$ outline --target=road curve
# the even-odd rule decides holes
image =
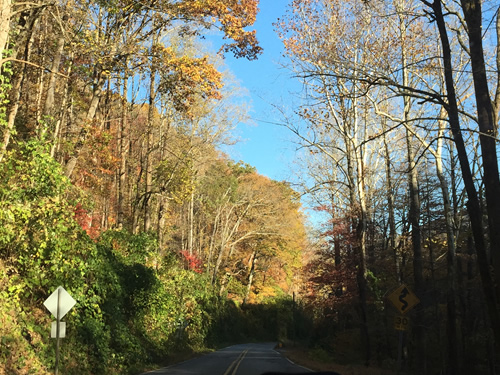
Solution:
[[[266,372],[276,372],[299,373],[310,372],[310,370],[295,364],[290,361],[278,352],[274,350],[275,343],[265,343],[263,344],[244,344],[231,346],[212,353],[177,364],[142,374],[143,375],[252,375],[260,375]]]

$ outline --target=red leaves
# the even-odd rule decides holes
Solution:
[[[100,227],[99,220],[94,220],[94,215],[88,213],[79,202],[75,207],[74,211],[75,215],[75,219],[80,226],[87,234],[91,239],[95,240],[99,237],[100,233]]]
[[[309,278],[306,282],[307,288],[307,297],[313,305],[324,308],[327,307],[337,310],[350,306],[353,300],[357,295],[357,258],[353,253],[344,255],[340,264],[336,265],[333,260],[333,254],[328,251],[322,251],[317,258],[308,263],[306,267],[306,272]]]
[[[307,297],[312,304],[325,311],[333,311],[348,308],[352,305],[353,299],[357,297],[358,289],[357,280],[359,261],[359,256],[356,250],[357,243],[353,220],[349,215],[333,218],[329,221],[328,227],[322,233],[325,242],[321,248],[317,250],[315,256],[306,266],[307,282]],[[324,206],[318,206],[317,211],[335,212],[335,208]]]
[[[202,269],[203,264],[201,259],[200,259],[194,254],[190,254],[190,252],[186,250],[184,250],[179,253],[181,254],[188,269],[192,270],[197,273],[202,273],[203,271],[203,267]]]

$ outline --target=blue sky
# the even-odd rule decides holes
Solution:
[[[298,83],[291,77],[291,73],[279,65],[283,60],[282,53],[283,49],[281,41],[275,32],[273,24],[284,15],[289,1],[285,0],[261,0],[259,6],[260,10],[254,27],[257,31],[257,36],[264,53],[256,60],[236,59],[228,54],[225,61],[228,67],[234,74],[242,87],[248,89],[252,110],[250,114],[253,120],[251,124],[238,124],[237,135],[243,140],[225,151],[236,161],[240,160],[257,168],[258,173],[276,180],[287,180],[291,177],[290,165],[293,159],[295,147],[290,141],[291,137],[291,132],[283,127],[271,124],[268,122],[281,122],[281,117],[273,107],[273,105],[281,106],[285,103],[289,104],[292,98],[291,91],[297,91]]]
[[[245,59],[236,59],[227,54],[225,60],[227,66],[240,82],[240,85],[248,90],[252,109],[251,114],[252,124],[238,124],[237,135],[243,140],[236,145],[224,150],[235,161],[242,161],[256,168],[259,173],[277,181],[296,181],[297,168],[292,165],[295,158],[296,148],[291,131],[283,126],[271,124],[283,122],[283,116],[276,110],[275,105],[286,113],[293,111],[294,103],[299,102],[302,85],[297,79],[293,77],[291,72],[280,65],[287,60],[282,56],[283,44],[274,30],[273,23],[285,15],[290,0],[260,0],[260,10],[254,27],[257,31],[257,36],[264,53],[255,61],[249,61]],[[308,209],[309,205],[304,201],[304,208],[310,223],[315,226],[320,224],[324,219],[322,215],[315,211]]]

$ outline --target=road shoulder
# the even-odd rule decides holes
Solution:
[[[372,367],[368,367],[361,365],[343,365],[316,360],[309,355],[307,349],[297,346],[285,346],[283,347],[277,347],[276,350],[294,363],[314,371],[334,371],[344,375],[393,375],[395,371],[391,370],[383,369]]]

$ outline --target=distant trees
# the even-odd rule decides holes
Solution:
[[[410,359],[421,372],[433,361],[427,348],[433,340],[442,341],[424,329],[432,314],[438,317],[437,300],[430,297],[433,293],[444,294],[447,302],[447,329],[446,368],[453,374],[462,372],[461,359],[469,346],[465,317],[474,304],[459,304],[467,293],[461,259],[468,256],[473,241],[477,259],[475,271],[468,274],[469,282],[480,275],[488,321],[498,346],[500,336],[496,333],[499,322],[494,280],[498,226],[495,222],[498,212],[489,197],[500,182],[497,172],[496,128],[498,69],[485,69],[494,66],[498,52],[495,28],[480,29],[483,22],[494,25],[498,17],[498,6],[477,1],[459,3],[418,1],[348,2],[314,0],[292,2],[287,16],[277,25],[285,46],[290,68],[302,81],[306,90],[302,106],[286,124],[297,136],[309,165],[310,177],[304,180],[306,191],[310,192],[321,210],[329,213],[331,221],[324,230],[325,246],[318,255],[327,265],[312,273],[311,292],[332,310],[340,300],[318,293],[323,288],[341,296],[343,291],[326,285],[331,282],[338,283],[352,251],[360,257],[355,270],[365,275],[366,289],[358,282],[359,301],[367,300],[368,317],[364,318],[363,309],[358,310],[359,323],[375,329],[373,321],[380,317],[377,307],[378,296],[400,282],[411,282],[417,294],[424,298],[414,315],[412,354]],[[440,197],[427,198],[422,189],[427,189],[432,180],[430,165],[439,183]],[[448,258],[445,272],[437,272],[436,245]],[[440,209],[439,218],[431,215],[430,204]],[[366,360],[370,360],[370,346],[365,346]],[[385,290],[378,290],[386,279]]]
[[[67,177],[84,192],[80,204],[88,218],[86,228],[97,235],[113,227],[125,228],[133,233],[155,231],[159,240],[158,256],[163,256],[172,244],[208,262],[206,267],[214,283],[219,280],[219,273],[238,246],[256,236],[273,238],[272,242],[283,241],[285,234],[267,221],[279,213],[276,207],[265,215],[263,210],[279,203],[272,200],[293,199],[264,191],[261,198],[254,195],[251,179],[242,175],[258,176],[253,171],[237,172],[214,148],[230,140],[230,131],[245,115],[244,109],[230,103],[235,88],[224,89],[225,78],[217,69],[220,59],[206,53],[194,39],[206,29],[219,28],[227,42],[221,49],[238,57],[255,59],[261,51],[253,31],[246,30],[255,20],[258,1],[246,0],[241,2],[217,1],[194,2],[189,1],[140,4],[124,1],[83,3],[78,1],[22,3],[8,2],[1,8],[7,17],[2,19],[2,32],[8,27],[8,38],[2,33],[2,47],[10,50],[1,70],[4,119],[0,159],[19,142],[36,139],[50,148],[50,154],[61,164]],[[204,181],[213,178],[231,181],[226,190],[213,193]],[[275,182],[269,182],[263,189],[276,190]],[[218,172],[218,163],[225,175],[209,176]],[[179,224],[177,234],[170,229],[174,223]],[[299,205],[290,210],[299,212]]]

